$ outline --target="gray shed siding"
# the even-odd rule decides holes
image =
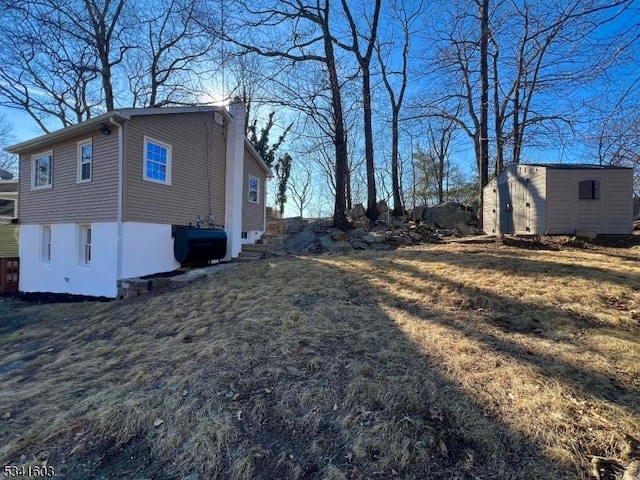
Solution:
[[[602,189],[602,195],[604,198],[607,210],[603,217],[602,225],[606,233],[617,234],[626,234],[632,232],[633,218],[633,175],[631,170],[610,170],[607,176]]]
[[[110,135],[104,135],[98,132],[97,127],[95,132],[82,134],[51,147],[29,151],[20,155],[19,168],[19,197],[18,214],[21,224],[53,223],[110,222],[117,220],[117,152],[118,136],[115,131]],[[53,151],[52,164],[52,188],[32,190],[32,178],[31,159],[32,155],[46,152]],[[92,138],[93,150],[92,181],[85,183],[77,183],[77,141]]]
[[[484,231],[491,233],[537,234],[544,231],[547,216],[545,199],[546,191],[546,174],[545,169],[537,166],[517,165],[506,170],[490,182],[483,192],[484,197],[483,214]]]
[[[211,195],[211,207],[217,224],[224,223],[225,203],[225,172],[226,138],[224,127],[215,122],[213,112],[165,115],[135,116],[125,123],[124,157],[125,161],[123,212],[124,221],[166,224],[182,224],[195,223],[198,217],[207,218],[209,210],[209,195]],[[171,168],[171,185],[163,185],[143,180],[143,157],[145,136],[170,145],[172,149]]]
[[[498,218],[497,214],[498,208],[497,181],[494,177],[483,191],[483,226],[485,233],[498,233],[498,228],[497,226]]]
[[[578,229],[593,231],[602,234],[629,234],[632,230],[632,171],[628,169],[550,169],[548,173],[549,179],[548,184],[550,212],[549,233],[556,234],[572,234]],[[600,199],[579,199],[579,183],[585,180],[596,180],[600,182]]]
[[[244,166],[243,207],[243,212],[242,231],[246,232],[253,231],[265,231],[265,225],[266,181],[267,178],[264,170],[245,146],[244,153]],[[253,203],[248,201],[249,191],[249,176],[253,176],[259,178],[259,203]]]
[[[529,180],[529,201],[531,205],[530,210],[530,223],[529,221],[530,231],[526,233],[534,234],[540,234],[546,232],[547,216],[547,204],[546,200],[547,192],[547,169],[540,167],[526,167]]]

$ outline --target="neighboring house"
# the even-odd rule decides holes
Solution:
[[[600,234],[631,234],[633,214],[633,172],[631,168],[578,164],[515,164],[509,166],[488,184],[483,190],[483,220],[485,233],[534,235],[539,234],[575,234],[578,229]]]
[[[242,243],[255,242],[265,230],[265,183],[271,172],[244,136],[246,111],[242,104],[236,102],[227,110],[221,107],[176,107],[116,110],[73,126],[9,147],[8,151],[19,154],[20,290],[24,292],[48,292],[117,297],[117,280],[174,270],[179,267],[173,252],[172,226],[194,224],[200,219],[223,225],[227,235],[227,260],[239,255]]]
[[[13,257],[18,257],[18,227],[14,222],[17,217],[18,197],[18,180],[0,180],[0,258]]]
[[[18,225],[16,224],[18,197],[18,180],[4,180],[0,179],[0,293],[14,293],[18,290],[19,272],[19,263],[17,259],[19,250],[18,241]],[[0,175],[4,172],[0,171]]]

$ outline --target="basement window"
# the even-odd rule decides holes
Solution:
[[[79,263],[84,266],[89,266],[92,262],[92,230],[91,225],[79,225],[78,229],[79,235]]]
[[[600,180],[584,180],[579,182],[579,199],[600,199]]]
[[[41,228],[41,261],[44,263],[51,263],[51,245],[52,243],[51,226],[47,225],[43,225]]]

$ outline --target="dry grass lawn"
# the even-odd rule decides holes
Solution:
[[[53,465],[62,478],[272,479],[276,478],[371,479],[560,479],[591,478],[591,455],[613,457],[626,462],[639,453],[632,437],[640,437],[640,247],[540,250],[490,243],[450,244],[339,256],[292,257],[240,265],[207,281],[161,295],[124,302],[39,305],[0,301],[0,464]]]

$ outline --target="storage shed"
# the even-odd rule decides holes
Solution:
[[[631,234],[633,227],[633,172],[632,168],[581,164],[515,164],[507,167],[483,189],[483,226],[486,233],[531,235],[542,234],[575,234],[578,229],[598,234]]]

